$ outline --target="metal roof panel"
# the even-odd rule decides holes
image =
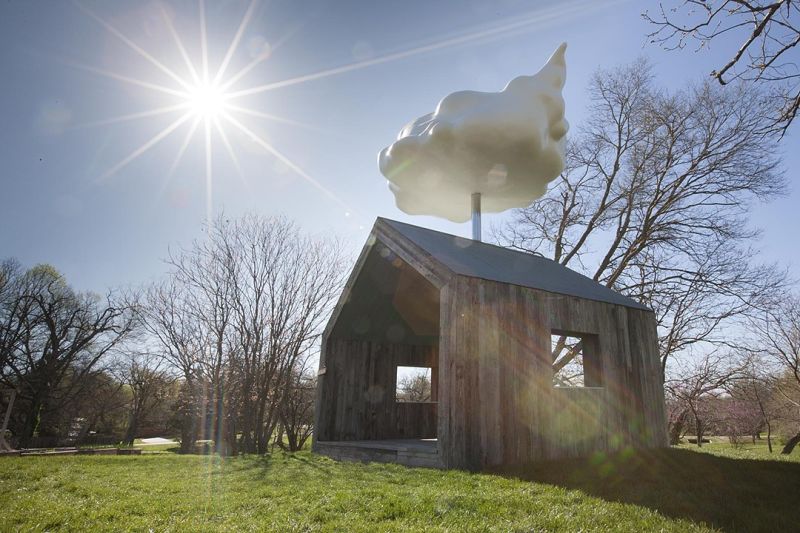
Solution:
[[[650,310],[646,306],[552,260],[539,256],[524,252],[448,234],[384,218],[378,218],[382,221],[429,254],[435,260],[441,263],[456,274],[510,284],[645,310]]]

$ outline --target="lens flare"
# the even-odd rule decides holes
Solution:
[[[176,112],[182,113],[165,128],[158,132],[101,176],[100,180],[108,178],[185,125],[189,128],[178,152],[165,177],[162,192],[183,157],[189,144],[196,136],[200,136],[204,149],[206,201],[207,216],[211,217],[212,201],[212,152],[214,143],[221,142],[237,171],[246,183],[237,157],[225,129],[227,127],[244,134],[306,181],[347,210],[353,210],[335,194],[313,178],[296,163],[233,117],[237,113],[299,126],[305,125],[267,113],[227,103],[234,95],[227,89],[247,73],[248,67],[230,76],[226,76],[226,70],[240,46],[243,35],[254,14],[258,1],[252,0],[243,17],[222,62],[215,71],[210,71],[206,24],[205,1],[199,3],[201,50],[200,61],[192,61],[163,4],[159,12],[191,76],[185,79],[131,39],[116,27],[85,6],[78,4],[80,9],[133,51],[175,82],[174,87],[167,87],[114,72],[85,65],[73,65],[79,68],[120,81],[159,92],[176,99],[172,105],[124,115],[83,125],[96,126],[141,119]],[[260,63],[267,57],[260,57]]]
[[[226,109],[226,95],[215,85],[202,83],[195,86],[187,95],[187,101],[190,112],[197,117],[207,120],[214,120],[220,116]]]

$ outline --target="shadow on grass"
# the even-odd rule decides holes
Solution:
[[[242,467],[253,470],[257,470],[257,474],[261,477],[265,478],[274,470],[279,470],[287,468],[297,469],[298,475],[304,475],[307,471],[306,469],[312,469],[325,476],[341,475],[327,465],[321,464],[318,457],[310,456],[306,453],[301,452],[297,453],[278,451],[264,455],[247,455],[248,459],[247,463]]]
[[[314,469],[327,474],[333,474],[333,472],[329,466],[322,464],[312,456],[302,454],[292,453],[287,453],[286,456],[290,461],[295,461],[303,464],[303,465]]]
[[[501,475],[575,489],[604,500],[638,505],[650,508],[667,517],[687,519],[727,531],[742,531],[797,530],[800,525],[800,463],[764,460],[735,459],[678,449],[596,454],[593,458],[544,462],[521,467],[499,469],[494,472]]]
[[[213,448],[213,444],[209,443],[196,443],[190,451],[186,452],[182,451],[180,446],[175,446],[164,449],[160,451],[182,455],[210,455],[216,453]]]

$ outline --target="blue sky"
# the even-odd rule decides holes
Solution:
[[[377,215],[468,236],[469,227],[427,217],[412,217],[399,212],[376,165],[376,156],[406,122],[431,110],[444,95],[462,89],[497,91],[516,75],[535,73],[561,41],[568,41],[567,119],[575,126],[583,119],[587,81],[594,69],[626,63],[641,55],[650,56],[662,85],[676,89],[722,65],[728,51],[721,43],[701,52],[668,53],[645,43],[649,27],[640,17],[644,2],[542,2],[505,0],[490,2],[362,2],[313,0],[308,2],[278,1],[258,3],[225,72],[230,77],[261,54],[268,57],[235,83],[233,91],[311,75],[309,80],[242,97],[238,104],[285,119],[280,121],[250,116],[241,123],[287,158],[281,161],[236,128],[223,127],[239,166],[237,170],[218,132],[211,131],[211,210],[234,216],[248,211],[289,216],[310,232],[336,234],[359,249]],[[198,2],[32,2],[11,0],[0,5],[0,252],[1,257],[16,257],[24,264],[53,263],[77,288],[103,291],[109,287],[144,283],[166,270],[162,260],[169,249],[201,236],[200,226],[207,214],[205,138],[201,127],[168,178],[191,124],[191,120],[108,176],[109,171],[181,116],[181,111],[116,122],[110,119],[175,104],[174,96],[118,79],[135,79],[160,86],[177,87],[174,80],[90,16],[92,12],[181,78],[191,76],[163,19],[163,8],[196,66],[202,63]],[[800,276],[800,253],[793,244],[799,226],[797,125],[782,144],[792,195],[752,210],[754,224],[765,230],[759,244],[765,260],[783,262]],[[250,1],[206,2],[209,70],[213,71],[221,64]],[[357,63],[369,65],[315,78],[313,74]],[[392,53],[400,57],[391,61],[368,63]],[[288,165],[286,159],[304,171],[305,179]],[[490,215],[485,223],[498,222],[504,215]]]

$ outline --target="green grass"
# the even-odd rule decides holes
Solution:
[[[712,438],[712,443],[708,444],[703,444],[699,449],[696,444],[682,444],[679,448],[687,450],[713,454],[718,456],[742,459],[784,461],[800,463],[800,446],[795,450],[793,454],[789,455],[781,455],[780,452],[783,446],[783,443],[773,439],[773,451],[770,455],[766,440],[757,441],[755,445],[748,442],[738,447],[734,447],[724,438]]]
[[[794,530],[800,518],[800,457],[768,456],[761,447],[737,449],[717,444],[704,447],[700,453],[687,446],[653,453],[624,453],[581,460],[553,462],[492,474],[405,468],[397,465],[340,463],[305,452],[261,457],[250,456],[222,460],[213,456],[184,456],[150,449],[140,456],[88,456],[0,458],[0,531],[320,531],[607,531]]]

